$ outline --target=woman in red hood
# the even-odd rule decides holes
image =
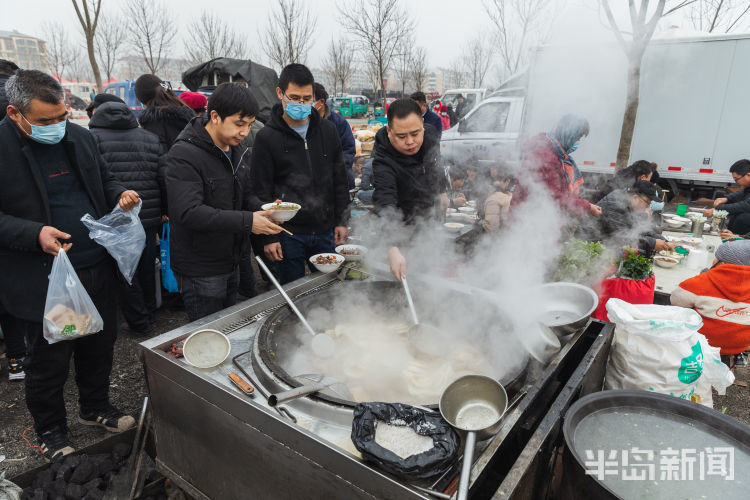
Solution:
[[[724,242],[716,250],[714,263],[711,269],[694,277],[684,281],[671,293],[671,304],[677,306],[691,308],[700,314],[703,320],[703,326],[699,330],[712,346],[721,348],[722,357],[729,355],[733,357],[733,364],[744,367],[747,362],[742,353],[750,347],[750,240]]]
[[[441,105],[440,107],[440,111],[439,115],[442,123],[442,130],[447,130],[451,128],[450,121],[447,110],[447,106],[445,105]]]
[[[529,139],[523,146],[523,158],[518,180],[511,203],[511,209],[525,202],[528,197],[529,185],[542,183],[552,196],[566,212],[572,215],[580,215],[587,212],[595,216],[601,215],[601,208],[580,197],[579,189],[584,179],[571,155],[578,147],[582,138],[589,134],[589,125],[586,119],[572,114],[568,114],[563,116],[551,132],[546,134],[542,133]]]

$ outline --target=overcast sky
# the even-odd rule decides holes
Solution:
[[[460,55],[462,45],[479,33],[491,33],[492,29],[481,0],[411,0],[402,2],[417,21],[415,36],[417,45],[424,46],[428,52],[429,67],[448,66],[450,61]],[[266,61],[259,43],[259,31],[264,25],[270,11],[276,4],[275,0],[164,0],[181,29],[172,54],[179,57],[184,54],[184,41],[190,37],[187,27],[191,21],[199,17],[202,10],[209,7],[237,31],[246,34],[254,57]],[[0,20],[0,30],[15,30],[44,39],[43,24],[47,21],[60,21],[76,34],[83,44],[73,6],[69,0],[2,0],[2,16]],[[612,40],[612,35],[604,29],[598,17],[595,0],[553,0],[559,12],[556,17],[551,36],[551,41],[566,41],[570,42]],[[307,63],[318,67],[331,38],[346,35],[337,22],[336,0],[303,0],[317,16],[319,37],[313,45]],[[104,0],[102,12],[119,11],[125,0]],[[361,0],[337,0],[342,4],[354,4]],[[612,3],[624,7],[625,0],[617,0]],[[680,18],[673,21],[677,24],[687,24]],[[626,15],[623,8],[617,15]]]

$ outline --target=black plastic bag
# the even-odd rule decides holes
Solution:
[[[444,473],[457,461],[460,444],[459,435],[437,412],[428,412],[405,404],[373,402],[357,404],[354,409],[354,416],[351,438],[357,450],[361,452],[364,460],[374,463],[387,472],[410,479],[425,479]],[[410,456],[404,459],[375,442],[376,425],[378,420],[393,425],[407,425],[420,435],[431,436],[433,440],[433,448],[422,453]]]

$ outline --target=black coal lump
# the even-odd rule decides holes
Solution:
[[[81,457],[77,455],[71,454],[68,455],[64,457],[63,466],[67,466],[71,468],[75,468],[79,465],[81,461]]]
[[[105,492],[99,489],[95,489],[89,490],[85,495],[82,500],[101,500],[104,498]]]
[[[47,500],[48,496],[43,488],[38,487],[36,488],[28,488],[23,491],[21,498],[21,500]]]
[[[84,489],[87,491],[89,491],[93,489],[98,489],[102,488],[104,482],[102,478],[97,477],[89,481],[83,485]]]
[[[97,463],[97,471],[96,476],[102,476],[112,471],[113,471],[115,464],[110,456],[107,456]]]
[[[54,493],[54,496],[64,496],[67,484],[65,480],[61,478],[57,478],[51,486],[50,493]]]
[[[61,466],[62,466],[63,461],[61,460],[57,460],[52,462],[51,463],[49,469],[53,471],[56,474]]]
[[[54,471],[51,466],[38,474],[34,480],[33,485],[34,488],[41,488],[48,487],[55,480],[57,471]]]
[[[75,484],[83,484],[97,477],[98,468],[97,465],[90,460],[84,459],[75,469],[68,481]]]
[[[78,484],[69,483],[66,487],[65,494],[65,498],[72,500],[77,500],[83,497],[86,493],[82,485]]]
[[[131,445],[127,443],[119,443],[114,446],[112,451],[112,455],[116,462],[118,462],[130,455]]]

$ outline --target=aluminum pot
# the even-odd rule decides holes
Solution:
[[[598,295],[590,288],[576,283],[562,282],[544,284],[537,288],[531,296],[538,305],[539,317],[539,322],[546,326],[559,338],[572,334],[586,326],[591,315],[598,305]]]

